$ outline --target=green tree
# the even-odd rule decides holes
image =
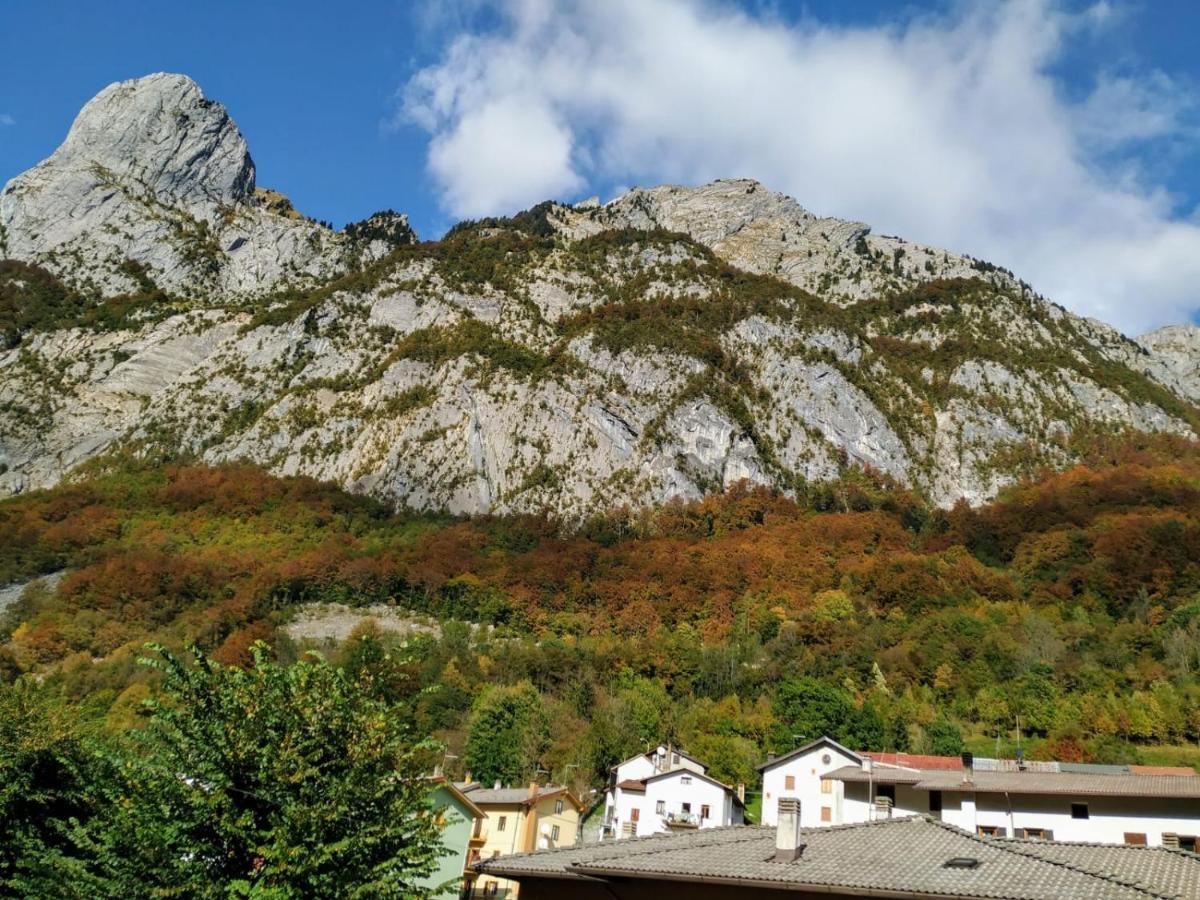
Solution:
[[[943,716],[934,720],[925,728],[922,749],[924,753],[945,756],[952,756],[961,754],[964,749],[964,742],[962,733],[958,725]]]
[[[529,682],[511,686],[492,686],[480,695],[473,707],[465,753],[466,765],[478,779],[486,783],[494,781],[516,784],[535,774],[541,757],[549,745],[549,728],[540,694]]]
[[[886,742],[886,726],[883,718],[873,703],[867,701],[855,713],[847,729],[846,738],[847,744],[858,750],[883,750]]]
[[[145,661],[164,674],[164,697],[153,704],[149,727],[136,735],[138,754],[128,759],[101,815],[77,831],[77,840],[96,860],[90,867],[92,895],[130,897],[174,895],[198,897],[421,897],[429,894],[418,882],[434,870],[442,850],[440,828],[430,806],[429,783],[421,775],[433,746],[412,742],[402,721],[362,676],[354,678],[311,655],[286,668],[271,661],[261,641],[252,648],[253,666],[248,670],[218,665],[199,652],[190,666],[160,647],[157,658]]]
[[[844,691],[811,677],[802,677],[797,679],[787,679],[779,684],[774,700],[773,707],[776,723],[771,732],[771,741],[776,752],[787,752],[802,740],[813,740],[826,735],[840,741],[854,741],[854,727],[857,722],[858,712],[850,698]]]
[[[52,704],[44,688],[29,680],[21,680],[14,684],[0,684],[0,896],[62,896],[63,878],[76,856],[70,836],[71,821],[86,821],[90,816],[93,798],[88,782],[101,775],[101,766],[73,732],[64,711]]]

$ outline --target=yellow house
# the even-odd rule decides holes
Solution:
[[[583,805],[566,786],[540,786],[534,783],[527,788],[504,788],[498,784],[491,789],[482,788],[478,783],[464,783],[456,785],[469,800],[484,813],[484,818],[477,821],[470,840],[470,857],[472,862],[534,850],[575,846],[579,838]],[[471,885],[470,896],[508,898],[517,897],[518,884],[514,882],[490,876],[484,876]]]

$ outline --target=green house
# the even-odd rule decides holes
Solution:
[[[449,883],[449,887],[435,896],[449,898],[459,898],[463,885],[463,877],[469,854],[470,844],[476,828],[476,822],[484,820],[484,813],[449,781],[439,779],[432,793],[433,806],[443,818],[443,845],[452,852],[440,858],[437,869],[421,881],[422,886],[433,887]]]

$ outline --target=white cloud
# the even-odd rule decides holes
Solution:
[[[795,26],[703,0],[514,0],[499,7],[499,28],[459,35],[405,87],[402,114],[430,131],[429,165],[447,211],[460,216],[495,214],[612,183],[701,182],[724,176],[749,176],[794,196],[817,213],[867,220],[879,230],[981,256],[1012,268],[1055,300],[1133,331],[1188,318],[1200,302],[1200,226],[1176,214],[1167,193],[1121,151],[1193,134],[1194,98],[1165,75],[1098,72],[1094,93],[1072,102],[1050,72],[1066,46],[1118,17],[1103,3],[1073,15],[1049,0],[960,5],[952,17],[918,17],[889,27],[829,28],[808,20]]]
[[[16,126],[16,121],[14,117],[5,113],[0,113],[0,127],[11,126]]]

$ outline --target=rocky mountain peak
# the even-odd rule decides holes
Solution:
[[[256,196],[256,168],[242,134],[224,106],[206,97],[194,80],[182,75],[160,73],[108,85],[81,110],[62,145],[45,161],[9,181],[0,195],[0,256],[42,265],[72,285],[106,296],[136,290],[139,284],[129,273],[135,269],[172,294],[195,296],[255,294],[291,282],[312,282],[337,274],[362,257],[362,247],[302,216],[275,195]]]
[[[50,484],[87,460],[116,448],[258,463],[277,473],[311,475],[412,507],[470,513],[540,511],[578,520],[611,508],[698,497],[745,480],[797,493],[864,467],[922,492],[937,504],[984,500],[1025,473],[1072,462],[1098,437],[1130,429],[1194,437],[1200,430],[1200,328],[1167,329],[1136,341],[1049,303],[1008,271],[971,257],[874,232],[862,222],[816,215],[788,196],[746,179],[634,189],[609,203],[541,204],[510,217],[459,224],[443,240],[419,244],[404,214],[387,210],[337,232],[306,217],[280,192],[258,188],[246,144],[226,111],[182,76],[156,75],[108,87],[84,109],[63,146],[45,162],[9,182],[0,203],[0,296],[0,495]]]
[[[216,207],[244,202],[255,192],[255,167],[243,137],[223,105],[206,98],[196,82],[184,75],[160,73],[117,83],[104,89],[80,111],[64,143],[47,163],[61,167],[98,167],[141,184],[154,196],[194,207]]]

